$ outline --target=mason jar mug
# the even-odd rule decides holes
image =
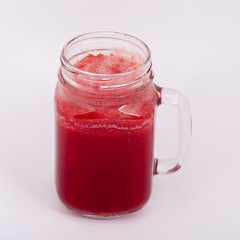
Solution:
[[[95,32],[81,35],[68,42],[63,48],[61,55],[61,64],[58,74],[59,80],[56,87],[55,96],[56,142],[56,187],[59,198],[66,207],[77,211],[82,215],[95,218],[110,218],[129,213],[141,209],[150,197],[153,176],[159,173],[169,173],[177,171],[181,166],[188,153],[191,136],[191,119],[189,105],[185,97],[176,90],[158,87],[153,81],[152,63],[150,50],[144,42],[132,36],[115,32]],[[154,157],[154,129],[156,108],[163,104],[170,104],[176,107],[178,114],[179,138],[179,145],[176,158],[163,164]]]

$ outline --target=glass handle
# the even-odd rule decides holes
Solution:
[[[178,124],[179,136],[178,149],[176,155],[173,159],[160,159],[154,158],[154,174],[164,174],[173,173],[177,171],[182,167],[183,163],[187,156],[189,151],[191,139],[192,128],[190,108],[189,104],[186,98],[181,93],[174,89],[162,88],[155,85],[159,95],[158,102],[158,106],[165,104],[170,104],[176,107],[178,115]]]

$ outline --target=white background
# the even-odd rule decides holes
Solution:
[[[162,239],[167,240],[240,239],[240,79],[240,4],[238,0],[158,0],[139,1],[129,0],[113,1],[107,0],[57,0],[16,0],[0,1],[0,174],[0,239],[36,240],[41,239],[112,239]],[[93,220],[81,217],[64,208],[57,197],[54,184],[54,126],[53,97],[59,64],[59,55],[62,47],[68,40],[82,33],[101,30],[109,30],[118,31],[134,35],[146,42],[151,49],[156,83],[161,86],[178,89],[187,97],[191,105],[193,121],[193,133],[191,150],[185,166],[176,174],[154,177],[153,193],[150,200],[144,208],[138,212],[118,219],[105,221]],[[158,112],[161,116],[160,123],[162,155],[171,155],[175,150],[176,141],[175,132],[177,121],[170,109],[163,108]]]

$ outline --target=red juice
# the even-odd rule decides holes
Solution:
[[[92,101],[75,95],[75,93],[71,93],[58,83],[55,98],[56,99],[57,139],[56,185],[58,194],[63,203],[68,207],[82,212],[88,214],[108,216],[121,214],[139,209],[146,203],[150,196],[153,171],[153,133],[154,129],[155,91],[152,83],[145,89],[133,96],[123,98],[115,100],[108,100],[96,99]],[[91,62],[106,56],[98,56],[88,55],[84,60],[76,62],[76,67],[86,70],[97,69]],[[137,67],[137,62],[131,61],[123,66],[122,64],[111,65],[107,64],[108,58],[104,66],[110,66],[106,71],[111,73],[122,72],[127,69],[133,67]],[[111,60],[113,64],[115,55]]]

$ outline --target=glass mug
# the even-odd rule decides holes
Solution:
[[[66,207],[77,211],[82,215],[94,218],[111,218],[122,215],[141,209],[148,200],[151,194],[152,176],[161,173],[171,173],[177,171],[181,166],[188,153],[191,137],[191,120],[189,104],[184,96],[176,90],[158,87],[153,82],[153,76],[150,50],[144,42],[132,36],[115,32],[94,32],[81,35],[68,42],[63,48],[61,55],[61,64],[58,74],[59,80],[56,87],[55,96],[56,138],[56,187],[59,198]],[[154,123],[156,107],[163,104],[170,104],[175,106],[178,112],[179,136],[179,146],[176,158],[162,163],[153,157],[154,149]],[[74,64],[88,54],[115,54],[119,49],[140,56],[142,64],[135,69],[120,73],[108,74],[98,74],[78,69]]]

